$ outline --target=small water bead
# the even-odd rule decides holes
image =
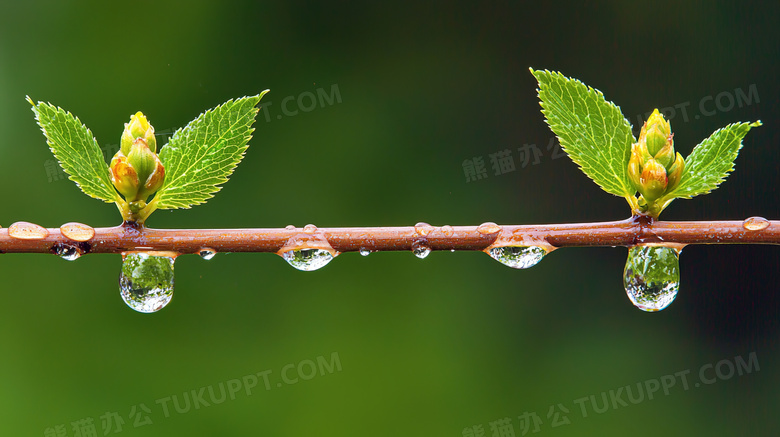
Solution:
[[[430,234],[434,229],[434,227],[427,223],[423,222],[420,222],[414,225],[417,234],[424,237]]]
[[[211,260],[215,256],[217,252],[213,249],[209,248],[203,248],[198,252],[199,256],[205,260]]]
[[[526,269],[532,267],[540,262],[547,253],[544,248],[536,246],[502,246],[489,249],[489,254],[492,258],[509,267],[517,269]]]
[[[49,234],[48,230],[38,225],[26,222],[17,222],[8,227],[8,235],[13,238],[28,240],[45,239]]]
[[[283,258],[293,267],[302,271],[312,271],[317,270],[325,266],[333,259],[333,255],[328,250],[309,248],[304,248],[287,251],[282,254]]]
[[[61,258],[70,261],[74,261],[81,256],[81,251],[77,247],[69,245],[63,244],[57,244],[54,248],[55,254]]]
[[[87,241],[91,239],[95,236],[95,232],[94,228],[84,224],[72,222],[64,224],[60,227],[60,230],[63,235],[71,240],[76,241],[83,242]]]
[[[448,237],[452,236],[454,234],[454,230],[452,226],[448,225],[445,225],[441,227],[441,230],[444,235]]]
[[[679,259],[679,251],[673,248],[660,246],[634,246],[629,249],[628,259],[624,271],[624,287],[631,302],[638,308],[644,311],[652,312],[659,311],[669,306],[676,297],[679,287],[680,280]]]
[[[363,256],[368,256],[371,252],[370,250],[361,247],[359,250],[360,255]]]
[[[312,224],[307,224],[303,229],[304,232],[308,234],[314,234],[317,230],[317,226],[316,226]]]
[[[756,231],[766,229],[771,224],[768,220],[762,217],[756,217],[751,217],[746,219],[743,223],[743,227],[747,230],[752,231]]]
[[[430,254],[431,250],[427,243],[423,242],[415,242],[412,247],[412,251],[416,257],[422,259],[426,258]]]
[[[289,225],[284,228],[287,230],[294,230],[297,228],[293,225]]]
[[[503,229],[495,223],[491,222],[487,222],[482,224],[477,228],[477,232],[481,234],[486,235],[493,234],[501,231]]]
[[[157,312],[168,304],[173,297],[174,285],[174,257],[151,255],[139,252],[135,252],[124,255],[119,283],[122,298],[129,307],[138,312],[147,313]]]

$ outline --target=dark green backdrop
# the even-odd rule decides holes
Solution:
[[[51,154],[24,97],[52,102],[78,115],[104,146],[118,144],[123,125],[136,110],[147,114],[159,133],[175,129],[221,101],[270,89],[247,156],[225,188],[204,207],[152,215],[152,227],[393,226],[425,221],[436,225],[519,224],[614,220],[628,216],[626,201],[603,193],[570,162],[546,148],[552,135],[543,120],[529,68],[559,70],[605,92],[639,128],[639,117],[657,106],[678,108],[671,120],[677,149],[686,156],[694,145],[727,122],[763,120],[764,126],[749,133],[732,176],[713,195],[675,202],[663,215],[674,220],[741,219],[755,214],[778,220],[778,7],[685,2],[556,4],[469,4],[194,2],[32,2],[4,4],[0,23],[0,226],[23,220],[54,228],[69,220],[109,227],[120,220],[115,208],[82,195],[74,184],[46,171]],[[123,435],[424,436],[523,436],[523,413],[536,414],[539,435],[776,435],[780,360],[777,286],[779,253],[777,247],[691,246],[681,256],[682,285],[676,302],[654,315],[633,308],[621,287],[626,248],[564,249],[527,271],[510,270],[481,253],[434,253],[422,261],[407,253],[343,254],[319,272],[301,273],[271,254],[220,254],[209,263],[189,254],[176,260],[176,295],[170,306],[153,316],[136,313],[123,304],[118,292],[119,255],[90,255],[72,263],[47,255],[0,255],[0,434],[9,436],[88,435],[90,419],[98,434]],[[651,387],[677,373],[675,386],[632,404],[620,387]],[[489,156],[510,148],[516,170],[496,175]],[[462,162],[483,158],[488,177],[467,183]],[[208,394],[233,387],[233,396],[216,405]],[[541,151],[523,164],[520,149]],[[318,92],[333,99],[311,104]],[[205,403],[192,403],[203,389]]]

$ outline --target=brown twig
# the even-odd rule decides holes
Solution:
[[[206,249],[218,252],[268,252],[279,253],[295,248],[315,247],[337,252],[365,250],[376,251],[407,251],[420,244],[425,244],[432,250],[483,250],[499,246],[538,245],[550,250],[562,247],[585,246],[632,246],[638,244],[665,244],[675,246],[690,244],[780,244],[780,222],[754,218],[743,221],[681,222],[654,221],[645,216],[636,216],[626,220],[597,223],[542,225],[506,225],[484,224],[480,226],[431,226],[423,223],[406,227],[343,228],[317,228],[311,225],[303,228],[288,227],[281,229],[154,229],[126,223],[116,227],[92,229],[84,225],[68,224],[58,228],[47,229],[27,223],[17,223],[8,228],[0,228],[0,253],[57,253],[64,247],[76,248],[80,253],[120,253],[130,251],[163,251],[183,254],[198,253]]]

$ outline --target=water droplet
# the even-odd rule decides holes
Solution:
[[[305,248],[287,251],[283,253],[283,257],[290,265],[299,270],[304,271],[312,271],[317,270],[325,266],[333,259],[333,255],[329,251],[321,249]]]
[[[488,253],[494,259],[507,266],[517,269],[526,269],[532,267],[541,261],[543,257],[547,254],[547,251],[541,247],[535,246],[503,246],[491,248]]]
[[[293,225],[289,225],[284,228],[287,230],[294,230],[297,228]]]
[[[308,234],[314,234],[317,230],[317,226],[316,226],[312,224],[307,224],[303,229],[304,232]]]
[[[8,227],[8,235],[13,238],[29,240],[42,239],[46,238],[49,234],[47,229],[35,224],[24,222],[17,222]]]
[[[635,246],[630,248],[624,272],[624,286],[629,298],[635,306],[644,311],[653,312],[661,310],[670,305],[677,295],[680,280],[679,261],[679,252],[672,248],[660,246]]]
[[[119,283],[122,298],[129,307],[139,312],[146,313],[157,312],[168,304],[173,297],[174,283],[174,257],[150,255],[145,253],[135,252],[133,253],[123,254],[123,263]]]
[[[455,249],[453,249],[449,250],[454,253],[455,251]]]
[[[371,251],[365,248],[360,248],[359,251],[360,255],[364,256],[368,256],[371,252]]]
[[[743,223],[743,227],[747,230],[752,231],[756,231],[766,229],[771,224],[768,220],[762,217],[751,217],[746,219]]]
[[[54,250],[55,254],[64,259],[68,261],[74,261],[81,256],[81,251],[77,247],[69,245],[63,244],[58,244],[54,246]]]
[[[84,224],[78,223],[65,223],[60,228],[61,233],[66,237],[74,241],[84,242],[90,240],[95,236],[95,232],[94,228]]]
[[[425,258],[431,253],[431,249],[426,242],[418,242],[413,243],[412,250],[414,255],[421,259]]]
[[[477,232],[484,235],[493,234],[499,232],[502,228],[498,225],[495,223],[491,222],[487,222],[482,224],[477,228]]]
[[[434,227],[427,223],[423,222],[420,222],[414,225],[417,234],[424,237],[431,233],[434,229]]]
[[[198,252],[199,256],[205,260],[211,260],[215,256],[217,252],[213,249],[209,248],[203,248]]]
[[[448,237],[453,235],[454,231],[453,227],[449,225],[445,225],[441,227],[441,230],[444,235]]]

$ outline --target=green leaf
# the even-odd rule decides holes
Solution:
[[[760,126],[762,122],[758,121],[753,123],[734,123],[718,130],[694,148],[690,155],[685,160],[685,170],[679,184],[675,190],[665,196],[666,199],[681,198],[688,199],[698,195],[705,194],[717,188],[734,168],[734,162],[742,146],[742,140],[751,128]]]
[[[627,174],[627,169],[631,146],[637,140],[633,137],[630,124],[621,113],[620,108],[611,102],[606,101],[601,92],[585,85],[578,80],[566,77],[557,72],[530,70],[539,82],[538,93],[546,120],[552,131],[557,135],[563,149],[588,177],[592,179],[606,192],[623,197],[632,196],[637,192],[632,186]]]
[[[243,157],[254,129],[251,127],[259,109],[255,107],[267,90],[258,95],[231,100],[200,115],[183,128],[176,131],[168,143],[160,150],[159,157],[165,168],[165,183],[156,195],[153,201],[158,209],[168,209],[185,208],[204,203],[221,189],[220,185],[225,183]]]
[[[48,103],[41,102],[35,103],[27,96],[28,101],[33,105],[32,109],[40,126],[55,157],[70,177],[85,194],[109,203],[121,200],[111,181],[108,166],[104,159],[103,153],[93,135],[79,120],[69,112]]]

